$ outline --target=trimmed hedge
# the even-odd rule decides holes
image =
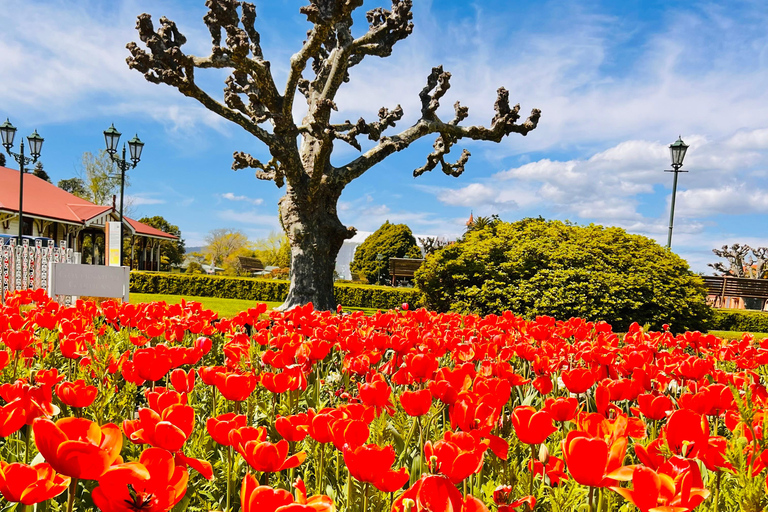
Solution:
[[[289,281],[240,277],[175,274],[147,272],[130,272],[130,291],[134,293],[159,294],[240,299],[258,301],[283,301],[287,295],[289,287]],[[393,288],[377,286],[346,284],[335,284],[336,302],[345,306],[380,309],[396,309],[403,303],[416,304],[420,297],[420,293],[414,289]]]
[[[768,332],[768,312],[764,312],[751,310],[727,309],[716,309],[710,325],[710,330],[734,331],[751,332]]]

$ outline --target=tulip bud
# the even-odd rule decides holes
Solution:
[[[546,445],[541,443],[538,455],[538,459],[541,463],[545,465],[549,462],[550,454]]]
[[[341,314],[343,310],[343,306],[340,304],[338,304],[336,310],[337,314]]]
[[[401,306],[404,311],[408,311],[409,307],[408,303],[403,303]]]

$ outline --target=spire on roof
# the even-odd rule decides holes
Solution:
[[[466,226],[472,226],[474,223],[473,213],[471,210],[470,216],[467,222],[466,221]]]

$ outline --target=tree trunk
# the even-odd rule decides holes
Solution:
[[[288,183],[286,195],[282,197],[279,203],[280,218],[291,245],[291,265],[289,293],[284,303],[277,309],[285,311],[311,302],[317,310],[334,310],[337,304],[334,295],[334,274],[336,258],[345,239],[351,238],[355,232],[355,228],[346,228],[339,220],[337,214],[337,202],[342,191],[336,187],[322,187],[313,194],[303,193]]]

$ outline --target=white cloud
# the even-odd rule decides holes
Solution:
[[[251,198],[247,196],[243,195],[236,195],[232,192],[228,192],[220,195],[225,200],[231,201],[242,202],[246,202],[257,206],[263,204],[264,200],[261,198]]]
[[[156,197],[151,197],[155,194],[151,193],[139,193],[135,194],[126,195],[125,200],[127,205],[135,206],[150,205],[165,204],[167,200]]]
[[[243,224],[251,224],[260,226],[266,229],[279,229],[280,227],[279,220],[276,214],[269,215],[260,213],[255,211],[239,212],[230,209],[216,212],[216,216],[221,219]]]

